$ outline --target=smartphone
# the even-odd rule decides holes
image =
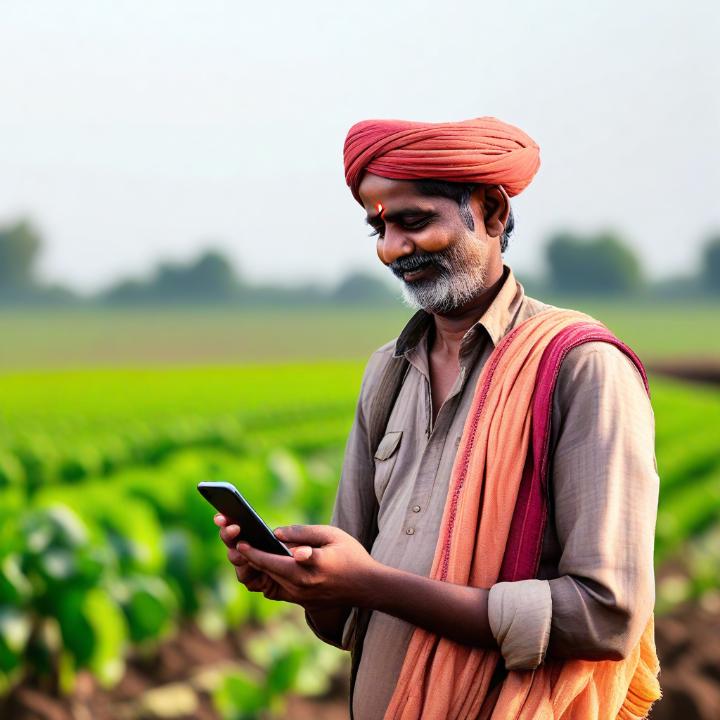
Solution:
[[[197,487],[199,491],[208,502],[231,521],[240,525],[241,531],[237,539],[246,542],[254,548],[270,553],[292,557],[290,550],[281,542],[237,489],[233,484],[225,482],[200,482]]]

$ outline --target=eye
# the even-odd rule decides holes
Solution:
[[[384,229],[381,229],[376,227],[369,233],[369,237],[373,237],[376,236],[382,238],[384,234]]]
[[[431,222],[431,218],[423,218],[417,221],[407,222],[403,224],[404,229],[413,230],[419,230],[425,227]]]

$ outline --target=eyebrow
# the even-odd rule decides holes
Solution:
[[[381,212],[373,216],[366,216],[365,221],[368,225],[374,226],[384,222],[392,222],[404,219],[410,216],[414,216],[423,215],[427,216],[436,214],[434,210],[423,209],[416,207],[411,207],[409,208],[402,208],[392,212],[386,212],[383,218]]]

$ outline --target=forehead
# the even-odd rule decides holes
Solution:
[[[419,193],[413,181],[388,179],[366,172],[358,187],[358,193],[366,210],[374,209],[379,204],[387,208],[404,203],[424,201],[428,201],[431,199]]]

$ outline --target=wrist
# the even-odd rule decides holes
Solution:
[[[373,609],[373,604],[376,600],[375,586],[381,576],[385,566],[370,557],[368,562],[362,564],[360,568],[352,575],[352,581],[347,593],[346,602],[350,607],[359,607]]]
[[[394,591],[393,586],[393,578],[400,572],[396,569],[376,561],[375,560],[373,566],[369,569],[364,582],[362,601],[358,606],[375,611],[385,611],[388,600]]]

